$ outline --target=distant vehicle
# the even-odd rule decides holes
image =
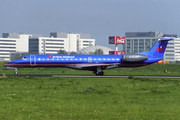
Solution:
[[[174,38],[165,38],[161,39],[158,39],[156,43],[154,45],[149,51],[132,54],[112,55],[57,55],[29,55],[24,55],[20,58],[16,60],[7,63],[3,66],[5,67],[17,70],[17,68],[34,67],[63,67],[81,70],[88,70],[93,71],[94,74],[99,75],[104,75],[104,73],[102,70],[115,68],[122,67],[138,67],[148,65],[154,63],[163,59],[163,56],[168,43],[168,41],[172,40]]]

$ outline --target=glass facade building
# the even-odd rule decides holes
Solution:
[[[164,55],[163,62],[167,61],[171,62],[180,61],[180,38],[177,37],[177,35],[169,34],[165,34],[161,32],[127,32],[125,33],[126,41],[124,46],[123,44],[123,51],[128,54],[129,53],[135,53],[147,51],[152,47],[157,40],[158,39],[164,38],[167,37],[172,37],[175,39],[170,41],[169,42]]]
[[[127,44],[123,45],[123,50],[127,53],[135,53],[147,51],[153,46],[157,39],[130,39],[126,38],[126,43]]]

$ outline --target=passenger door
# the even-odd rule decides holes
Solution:
[[[35,66],[36,64],[36,56],[34,55],[30,55],[30,64],[31,66]]]

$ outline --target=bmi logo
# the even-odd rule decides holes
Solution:
[[[47,58],[52,58],[52,56],[47,56]]]
[[[161,46],[159,47],[155,47],[155,50],[153,51],[158,52],[163,52],[163,47]]]

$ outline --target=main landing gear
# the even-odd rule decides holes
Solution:
[[[101,70],[101,66],[98,66],[96,71],[93,71],[93,74],[103,76],[104,74],[103,70],[102,72]]]
[[[93,71],[94,74],[97,75],[103,76],[104,74],[104,72],[102,70],[101,72]]]

